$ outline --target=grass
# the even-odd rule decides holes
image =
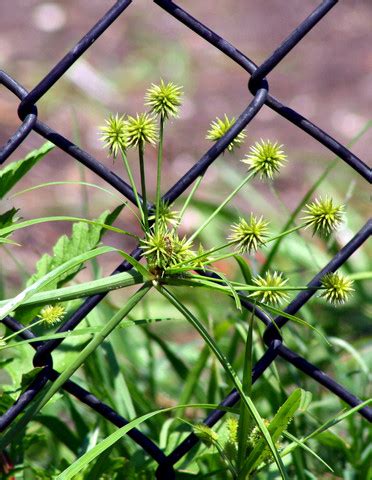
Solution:
[[[281,333],[287,346],[332,375],[363,400],[369,398],[371,352],[368,346],[368,282],[372,278],[364,245],[358,253],[358,260],[350,259],[342,270],[354,279],[354,294],[348,303],[334,307],[317,295],[296,315],[283,314],[283,305],[306,287],[308,280],[345,244],[337,234],[326,240],[301,227],[301,212],[316,192],[330,191],[330,173],[336,169],[339,159],[329,163],[290,212],[286,208],[274,181],[271,187],[272,199],[263,196],[262,213],[270,220],[271,238],[257,251],[239,252],[226,240],[228,228],[243,215],[248,218],[247,204],[260,195],[260,181],[253,172],[237,181],[223,157],[217,160],[220,182],[228,186],[229,193],[215,201],[202,199],[203,176],[175,204],[180,214],[160,218],[160,190],[164,164],[163,137],[167,122],[160,120],[154,226],[136,194],[138,226],[145,236],[145,261],[134,260],[122,249],[106,245],[106,231],[113,232],[119,239],[129,236],[141,239],[128,225],[124,229],[113,226],[124,205],[94,220],[63,215],[19,221],[15,211],[0,217],[0,247],[12,253],[3,264],[3,268],[13,261],[21,279],[25,274],[16,254],[17,231],[57,221],[73,222],[72,234],[57,241],[51,255],[42,255],[33,274],[13,296],[5,289],[5,275],[1,275],[0,319],[12,314],[26,325],[35,323],[33,330],[39,340],[64,339],[53,355],[54,368],[61,373],[53,383],[48,383],[0,437],[0,450],[6,453],[2,461],[4,478],[46,479],[153,478],[157,464],[125,434],[137,427],[168,454],[193,432],[202,440],[176,464],[177,479],[198,478],[233,479],[258,478],[370,478],[370,432],[366,421],[332,394],[281,360],[272,364],[253,386],[251,370],[267,349],[263,342],[264,326],[254,313],[242,309],[242,300],[254,292],[258,299],[254,309],[263,309],[268,316],[283,315],[290,320]],[[3,414],[42,371],[32,366],[32,340],[21,340],[4,327],[0,360],[3,368],[0,409]],[[74,330],[55,334],[56,327],[43,323],[43,305],[63,305],[65,322],[88,295],[112,292]],[[130,421],[119,429],[60,389],[70,377]],[[0,188],[1,198],[8,194],[28,171],[50,151],[50,144],[30,154],[28,158],[0,172],[6,180]],[[226,416],[211,430],[199,424],[233,387],[240,391],[241,403],[226,411]],[[83,180],[79,182],[47,182],[35,188],[84,188],[83,212],[87,212],[96,186]],[[108,278],[102,271],[107,253],[130,262],[131,270]],[[281,271],[290,281],[274,288],[268,284],[257,285],[253,280],[271,270]],[[146,155],[145,138],[139,140],[139,165],[142,196],[146,198]],[[354,230],[358,230],[347,184],[338,190]],[[181,223],[192,209],[202,218],[190,234]],[[124,173],[134,187],[133,168],[123,150]],[[87,281],[80,272],[86,262],[94,262]],[[371,122],[356,136],[355,141],[370,128]],[[168,217],[179,221],[164,228]],[[19,193],[27,196],[31,188]],[[197,249],[199,240],[205,250]]]

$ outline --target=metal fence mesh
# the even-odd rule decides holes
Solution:
[[[203,155],[184,176],[179,179],[162,199],[172,203],[202,174],[206,171],[229,144],[249,123],[260,111],[264,104],[322,144],[350,166],[350,175],[359,175],[371,184],[372,176],[371,169],[344,146],[300,114],[282,103],[270,94],[267,76],[322,18],[337,4],[337,0],[324,0],[319,5],[259,67],[243,53],[170,0],[154,0],[156,4],[238,64],[247,72],[248,87],[253,97],[228,133]],[[119,0],[73,48],[51,70],[29,93],[18,82],[4,71],[0,71],[0,83],[20,99],[18,114],[22,124],[0,151],[0,165],[9,157],[33,130],[94,172],[135,204],[133,192],[129,185],[88,153],[77,146],[71,141],[39,120],[37,109],[37,103],[92,44],[120,15],[125,15],[126,8],[131,4],[131,0]],[[264,339],[267,349],[262,357],[254,366],[253,381],[257,380],[278,356],[288,362],[351,406],[358,406],[362,401],[318,368],[284,345],[280,334],[266,314],[255,306],[255,314],[266,326]],[[0,431],[5,430],[30,403],[49,381],[53,382],[60,375],[53,367],[52,352],[63,340],[54,340],[31,343],[35,350],[34,365],[43,367],[34,380],[9,410],[0,417]],[[137,429],[133,429],[127,435],[141,447],[158,463],[157,479],[175,479],[174,465],[181,458],[198,442],[198,438],[192,433],[167,456],[155,443]],[[309,283],[309,287],[319,287],[321,278],[327,273],[336,271],[372,234],[372,223],[370,219],[355,235]],[[128,421],[107,405],[73,381],[69,379],[63,386],[64,390],[88,406],[118,427],[126,425]],[[105,293],[89,297],[57,331],[62,332],[73,330],[104,297]],[[286,309],[289,314],[297,313],[315,293],[314,288],[299,293]],[[2,321],[6,326],[15,332],[22,330],[18,335],[24,339],[34,338],[35,334],[10,315]],[[239,400],[239,395],[234,389],[220,404],[224,406],[234,406]],[[203,422],[212,427],[225,413],[216,409]],[[131,270],[131,265],[125,261],[119,265],[112,274]],[[358,412],[368,420],[372,421],[372,408],[364,407]],[[279,329],[285,326],[288,318],[279,317],[274,320]],[[130,253],[135,258],[140,258],[142,250],[138,247]],[[248,300],[241,303],[246,309],[252,310],[253,306]]]

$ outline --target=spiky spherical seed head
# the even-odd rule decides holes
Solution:
[[[273,143],[269,140],[265,141],[261,139],[261,143],[257,142],[250,147],[250,153],[246,155],[242,162],[249,165],[248,171],[252,171],[256,175],[258,175],[263,178],[273,179],[274,175],[279,172],[280,169],[285,162],[287,157],[281,149],[284,145],[278,145],[278,142]]]
[[[65,308],[61,305],[57,304],[55,305],[48,305],[44,307],[43,308],[38,316],[46,325],[51,326],[55,324],[60,322],[63,318],[65,314]]]
[[[323,297],[329,302],[336,305],[345,303],[354,290],[352,286],[353,285],[353,281],[345,276],[337,272],[333,273],[329,273],[324,276],[321,281],[322,286],[324,287],[324,291],[321,293],[321,297]]]
[[[158,138],[158,134],[157,127],[155,121],[153,117],[147,113],[137,113],[136,117],[128,116],[127,121],[127,136],[128,146],[133,147],[137,147],[138,144],[146,144],[144,143],[156,144]]]
[[[217,432],[216,432],[206,425],[204,424],[197,424],[193,426],[193,432],[206,446],[210,447],[216,444],[218,440],[219,436]]]
[[[182,87],[177,85],[172,82],[165,84],[161,78],[159,85],[153,84],[147,91],[145,95],[145,105],[150,106],[150,111],[157,115],[162,117],[163,120],[172,117],[177,117],[179,112],[179,108],[181,104],[182,91]]]
[[[262,215],[259,219],[251,213],[249,222],[242,218],[240,218],[238,223],[232,225],[230,234],[227,239],[234,242],[237,250],[241,253],[253,253],[257,251],[259,247],[265,243],[265,240],[268,236],[268,222],[264,221]]]
[[[253,278],[252,280],[257,286],[269,288],[268,290],[262,290],[254,292],[249,296],[256,298],[259,302],[275,305],[279,305],[283,301],[288,299],[288,294],[283,290],[276,290],[276,288],[280,288],[285,286],[288,281],[288,279],[283,278],[282,273],[280,273],[275,271],[272,273],[268,270],[263,277],[259,275]]]
[[[193,245],[191,241],[184,236],[183,238],[180,238],[176,232],[173,232],[170,238],[171,242],[171,251],[170,266],[178,264],[192,259],[194,255],[192,249]]]
[[[141,240],[140,244],[147,261],[151,268],[155,268],[162,271],[172,266],[189,260],[193,257],[192,246],[192,242],[185,237],[180,238],[176,232],[167,230],[166,228],[159,228],[158,230],[152,231],[147,233],[146,239]]]
[[[170,226],[177,227],[179,223],[180,218],[179,216],[179,212],[171,209],[171,205],[165,202],[161,201],[159,206],[158,219],[159,224],[159,228],[167,228],[170,224]],[[155,213],[149,216],[149,220],[154,221],[156,217]]]
[[[334,205],[332,198],[327,196],[324,199],[320,197],[313,202],[305,205],[304,213],[307,215],[301,219],[305,222],[306,227],[312,227],[314,234],[318,233],[320,236],[327,237],[331,232],[339,227],[343,220],[344,210],[344,205]]]
[[[156,267],[162,270],[168,266],[170,257],[169,248],[169,243],[167,237],[167,233],[165,229],[160,228],[156,231],[151,231],[146,233],[146,238],[141,240],[140,243],[143,253],[147,260],[148,264],[152,267]]]
[[[105,121],[106,125],[99,128],[101,137],[101,140],[105,143],[104,147],[108,149],[111,156],[116,159],[119,151],[125,152],[128,146],[127,129],[127,124],[125,119],[125,115],[119,116],[118,112],[115,116],[111,114],[109,116]]]
[[[217,141],[223,137],[230,129],[234,125],[236,121],[233,116],[230,120],[225,113],[223,120],[216,116],[216,120],[211,122],[210,128],[207,133],[206,140]],[[227,147],[228,152],[232,152],[236,148],[241,146],[244,142],[246,136],[244,130],[233,139]]]

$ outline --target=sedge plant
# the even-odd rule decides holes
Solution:
[[[68,357],[58,378],[38,398],[0,440],[0,450],[5,449],[26,430],[29,422],[37,416],[71,376],[82,368],[99,393],[100,385],[112,404],[116,404],[131,418],[138,418],[128,424],[123,434],[146,419],[152,419],[149,428],[154,436],[160,434],[160,439],[183,439],[191,430],[201,441],[200,449],[187,460],[192,470],[204,475],[216,469],[216,478],[247,479],[276,471],[283,478],[290,478],[282,458],[299,450],[319,462],[326,463],[305,443],[307,437],[299,439],[288,431],[298,418],[304,416],[309,404],[309,394],[298,388],[287,397],[282,386],[269,384],[268,391],[276,397],[276,409],[268,419],[263,416],[252,385],[253,364],[259,353],[262,330],[255,322],[257,309],[263,309],[268,317],[279,314],[301,327],[309,327],[324,337],[321,326],[285,312],[284,308],[293,293],[309,289],[333,308],[346,304],[357,287],[352,283],[367,277],[332,271],[326,273],[315,288],[292,281],[290,273],[274,268],[259,271],[256,261],[259,255],[270,256],[270,245],[289,238],[294,233],[307,235],[308,230],[323,243],[341,227],[346,208],[327,195],[309,199],[303,204],[300,224],[275,233],[271,228],[272,220],[254,211],[236,216],[225,229],[225,241],[217,245],[205,234],[220,218],[235,198],[257,182],[273,182],[288,160],[284,147],[277,140],[257,140],[240,158],[245,170],[243,178],[191,233],[184,228],[183,220],[203,180],[202,176],[197,179],[178,210],[162,199],[162,174],[166,160],[164,154],[165,133],[168,122],[177,119],[182,105],[183,87],[161,80],[146,91],[144,107],[149,111],[132,114],[110,114],[99,131],[104,145],[113,161],[120,156],[135,199],[142,236],[113,226],[123,207],[103,214],[96,220],[57,216],[22,221],[13,213],[0,217],[0,242],[8,249],[12,243],[11,235],[18,230],[49,221],[73,222],[73,234],[58,241],[51,256],[43,256],[33,277],[20,294],[0,302],[0,319],[12,314],[19,315],[29,327],[54,326],[67,317],[66,301],[79,301],[86,296],[137,286],[137,290],[117,311],[110,306],[111,317],[102,323],[89,313],[87,329],[76,329],[76,336],[89,336],[74,357]],[[173,422],[166,432],[157,416],[162,411],[157,409],[156,369],[152,368],[149,383],[150,399],[147,403],[135,381],[143,354],[143,346],[136,347],[134,336],[121,334],[121,329],[167,320],[154,318],[148,312],[140,319],[131,317],[143,303],[151,313],[152,303],[144,303],[151,296],[169,307],[193,327],[205,345],[192,368],[152,329],[146,335],[148,365],[153,365],[159,348],[184,384],[179,410],[184,415],[194,395],[200,399],[198,383],[208,362],[212,365],[208,391],[212,398],[219,382],[236,388],[241,398],[241,405],[229,412],[225,422],[215,429],[189,418],[180,423],[177,416],[169,419]],[[234,299],[233,322],[226,321],[219,329],[210,319],[204,305],[198,305],[198,316],[189,305],[189,299],[184,292],[192,289]],[[133,270],[77,284],[71,282],[87,262],[108,253],[119,255],[131,264]],[[73,451],[75,458],[69,467],[60,464],[53,474],[57,478],[73,478],[71,472],[81,472],[89,478],[101,478],[100,463],[89,464],[98,457],[94,452],[77,460],[79,449]],[[106,471],[115,479],[125,472],[133,478],[152,478],[155,467],[151,462],[141,469],[131,461],[131,447],[117,448],[123,461],[117,469],[107,465]],[[100,245],[106,230],[138,240],[144,262],[137,261],[121,249]],[[212,122],[205,137],[212,142],[220,140],[235,123],[235,118],[224,114]],[[155,199],[150,198],[146,171],[148,147],[157,147]],[[135,373],[133,377],[120,368],[115,349],[126,343]],[[226,148],[226,154],[235,155],[243,150],[248,133],[242,130]],[[218,265],[225,261],[237,262],[243,276],[242,282],[222,272]],[[128,154],[130,150],[137,150],[140,190],[135,183],[134,166]],[[15,343],[16,332],[2,337],[0,350],[9,350]],[[120,439],[105,431],[106,441],[99,452],[111,448]],[[107,364],[118,372],[114,385],[104,369],[95,367]],[[222,347],[225,331],[234,331],[227,355]],[[71,406],[72,420],[84,430],[85,421]],[[242,311],[242,300],[251,302],[255,308],[248,317]],[[40,338],[52,338],[50,332],[41,332]],[[104,344],[108,358],[99,352]],[[116,388],[123,392],[124,400],[118,397]],[[64,332],[54,338],[65,338],[69,334]],[[115,348],[108,348],[109,335]],[[235,365],[242,350],[240,366]],[[279,377],[273,366],[273,376]]]

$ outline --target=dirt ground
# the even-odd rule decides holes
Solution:
[[[99,142],[97,128],[109,111],[134,113],[143,109],[143,93],[148,86],[159,79],[172,80],[184,86],[185,98],[181,118],[170,125],[166,140],[166,176],[164,183],[167,188],[202,155],[210,145],[205,137],[210,121],[226,113],[230,116],[238,116],[251,99],[247,86],[248,77],[240,67],[170,16],[150,0],[135,0],[124,13],[49,92],[38,104],[40,118],[65,135],[77,142],[98,159],[120,174],[121,166],[108,159]],[[270,92],[285,104],[295,109],[343,143],[348,143],[371,117],[372,93],[372,1],[347,0],[338,3],[330,12],[269,76]],[[106,0],[65,0],[57,2],[45,2],[34,0],[1,0],[0,5],[0,66],[28,89],[32,89],[55,64],[115,2]],[[206,0],[202,1],[178,1],[179,5],[233,44],[259,65],[279,44],[320,2],[312,0],[268,0],[264,2],[240,0]],[[325,148],[265,106],[247,129],[247,145],[260,138],[270,138],[284,144],[291,163],[277,186],[290,207],[332,157]],[[29,218],[52,213],[71,215],[81,214],[81,191],[69,188],[67,195],[61,188],[49,188],[2,202],[1,211],[14,204],[22,209],[22,217]],[[63,180],[79,180],[83,174],[74,161],[63,153],[56,151],[35,168],[18,189],[48,181]],[[21,233],[19,238],[25,242],[30,238],[27,254],[19,253],[22,260],[31,266],[40,253],[49,250],[50,246],[67,227],[60,225],[46,225],[38,231]],[[356,182],[356,204],[362,215],[368,210],[368,193],[366,185],[350,167],[342,163],[334,177],[334,187],[341,197],[345,196],[351,182]],[[4,143],[19,123],[16,113],[17,100],[1,86],[0,101],[0,144]],[[353,147],[353,151],[370,165],[371,130]],[[11,159],[19,159],[43,141],[35,134],[31,134]],[[217,168],[206,177],[206,186],[212,196],[220,179]],[[148,150],[149,179],[155,171],[155,150]],[[92,216],[100,212],[105,202],[100,197],[90,205]],[[243,172],[237,158],[223,158],[231,167]],[[101,181],[89,172],[84,172],[86,179],[102,185]]]

